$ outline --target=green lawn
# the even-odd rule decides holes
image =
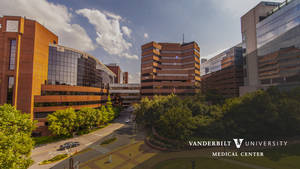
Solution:
[[[265,156],[263,157],[250,157],[244,158],[246,157],[233,158],[231,159],[251,164],[262,166],[267,168],[278,169],[300,169],[300,144],[296,144],[294,145],[288,145],[290,146],[275,149],[267,150],[263,151]]]
[[[211,158],[211,150],[207,149],[191,151],[173,152],[161,152],[154,150],[150,148],[142,141],[126,146],[117,149],[112,152],[113,156],[113,163],[109,164],[105,163],[108,161],[108,155],[101,158],[89,161],[82,164],[82,167],[85,167],[87,169],[93,168],[92,164],[91,166],[88,165],[93,163],[101,168],[113,169],[115,167],[122,164],[122,169],[192,169],[192,160],[195,160],[195,169],[252,169],[256,167],[263,167],[273,169],[300,169],[300,144],[292,145],[278,149],[263,150],[265,157],[249,157],[227,158],[233,161],[225,161],[221,159],[215,158]],[[236,163],[240,161],[243,164]],[[129,160],[133,159],[134,161]]]
[[[154,166],[153,169],[175,169],[173,168],[180,169],[192,169],[192,160],[195,160],[195,169],[251,169],[249,168],[235,164],[233,164],[222,161],[216,159],[212,159],[201,157],[197,158],[183,158],[175,159],[164,161]]]

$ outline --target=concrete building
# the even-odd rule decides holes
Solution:
[[[140,92],[140,84],[110,84],[109,87],[109,92],[112,98],[113,99],[115,100],[114,103],[124,107],[127,107],[139,102],[140,102],[141,97]]]
[[[184,43],[183,44],[177,43],[163,43],[152,42],[142,45],[141,74],[141,93],[142,97],[152,97],[155,95],[167,95],[173,93],[180,95],[190,95],[195,93],[199,87],[200,83],[200,48],[196,42]]]
[[[290,88],[292,86],[298,85],[300,81],[300,66],[299,62],[300,50],[300,21],[300,0],[289,0],[279,4],[278,4],[268,12],[266,16],[259,20],[255,25],[255,35],[251,35],[251,38],[256,40],[256,47],[246,47],[246,51],[254,51],[251,53],[246,55],[246,76],[245,87],[241,87],[241,94],[261,88],[266,88],[273,85]],[[250,70],[255,69],[255,72]]]
[[[270,12],[280,4],[281,3],[271,2],[263,2],[265,1],[261,2],[256,6],[245,14],[245,15],[241,17],[241,25],[242,41],[242,45],[245,50],[244,57],[244,86],[240,88],[240,93],[242,94],[253,91],[257,90],[259,87],[258,77],[257,62],[257,50],[256,24],[268,16]]]
[[[128,84],[129,75],[128,72],[123,72],[123,84]]]
[[[5,16],[0,18],[0,104],[6,103],[14,105],[21,112],[30,114],[32,119],[38,121],[37,128],[33,135],[45,135],[49,134],[47,127],[47,115],[55,111],[72,107],[77,110],[83,107],[89,107],[96,108],[105,103],[108,93],[108,84],[114,82],[116,75],[96,58],[86,53],[73,49],[55,44],[58,42],[58,37],[46,28],[35,21],[19,17]]]
[[[239,45],[233,47],[204,62],[200,65],[201,71],[200,69],[201,77],[201,88],[203,93],[211,91],[215,91],[220,94],[227,98],[231,97],[235,97],[239,96],[239,87],[243,85],[243,50],[240,43]]]

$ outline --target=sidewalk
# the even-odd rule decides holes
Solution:
[[[58,163],[58,162],[46,165],[38,165],[41,161],[50,159],[58,154],[78,152],[86,148],[90,145],[98,141],[106,136],[123,127],[125,125],[121,122],[124,122],[128,117],[129,113],[126,113],[118,118],[115,122],[104,128],[93,132],[88,134],[69,139],[43,145],[34,149],[33,148],[32,154],[31,156],[34,161],[34,164],[28,169],[48,169],[52,167]],[[81,144],[80,145],[79,147],[73,148],[67,151],[57,151],[60,145],[64,144],[65,142],[69,142],[71,141],[77,141]]]

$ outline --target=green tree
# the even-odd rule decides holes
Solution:
[[[96,126],[99,127],[103,124],[104,124],[104,120],[102,111],[98,109],[94,109],[96,110]]]
[[[55,112],[52,114],[48,115],[47,120],[48,118],[49,126],[49,130],[52,131],[53,134],[60,136],[72,136],[73,133],[76,128],[76,120],[77,118],[74,109],[70,108],[69,109],[61,110],[59,110]]]
[[[158,132],[164,134],[162,135],[167,136],[170,138],[180,140],[185,140],[189,138],[192,134],[192,130],[195,128],[194,122],[192,116],[192,112],[186,107],[182,105],[177,105],[171,108],[162,115],[161,116],[159,121],[160,123]]]
[[[76,130],[77,132],[81,130],[85,130],[88,129],[87,125],[88,121],[87,123],[86,113],[83,111],[77,111],[75,112],[76,116],[75,123]]]
[[[79,110],[85,113],[86,125],[86,126],[88,129],[92,129],[91,128],[96,126],[98,118],[97,120],[97,110],[92,108],[82,108]]]
[[[17,110],[13,106],[5,104],[6,105],[0,106],[0,169],[24,169],[28,168],[32,161],[30,157],[30,153],[34,143],[31,137],[32,130],[34,129],[34,122],[32,122],[28,114],[23,114]]]
[[[102,119],[103,123],[108,123],[109,121],[108,113],[106,108],[103,104],[100,109],[101,115],[102,113]]]
[[[114,112],[112,104],[110,95],[108,95],[106,106],[106,108],[108,115],[108,120],[111,121],[115,118],[115,112]]]

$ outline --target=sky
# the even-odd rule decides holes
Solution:
[[[259,0],[0,0],[0,15],[9,15],[24,16],[28,18],[36,20],[45,26],[53,32],[59,37],[59,44],[86,52],[96,57],[104,64],[115,63],[119,64],[123,72],[129,71],[129,83],[135,83],[140,81],[140,67],[141,45],[152,41],[161,42],[176,42],[181,43],[184,34],[185,42],[196,41],[200,47],[200,57],[208,59],[241,42],[240,17],[260,2]],[[276,2],[281,2],[284,0],[272,0]]]

